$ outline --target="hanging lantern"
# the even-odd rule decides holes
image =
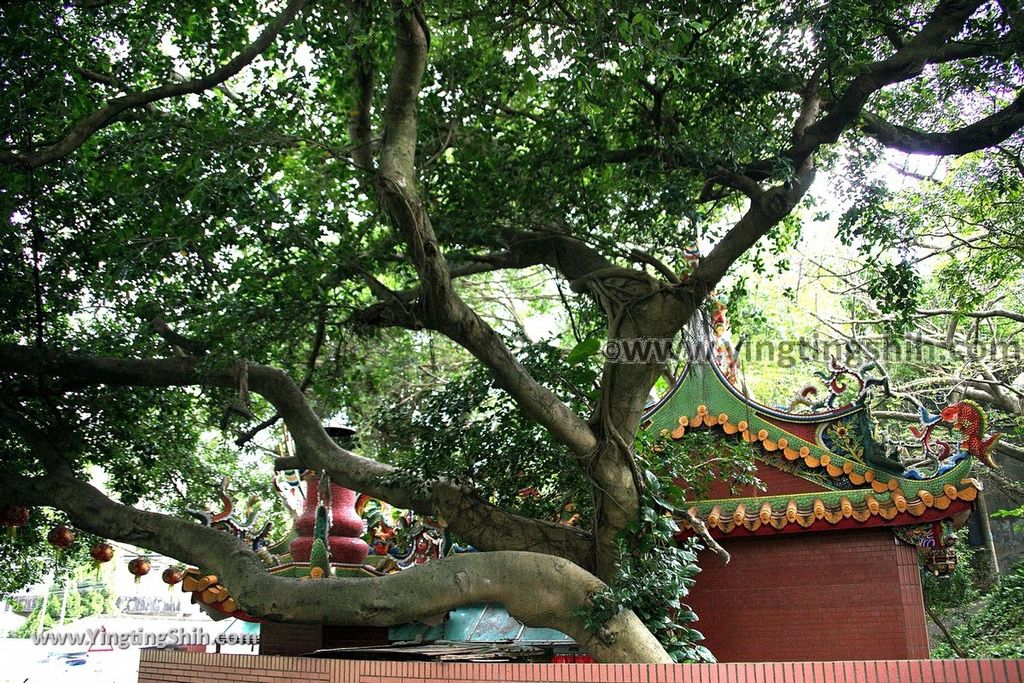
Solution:
[[[162,580],[168,585],[169,589],[171,589],[183,580],[184,573],[180,567],[168,567],[163,572],[161,576]]]
[[[75,535],[69,528],[62,524],[59,524],[51,529],[47,537],[49,543],[58,550],[63,550],[70,546],[75,541]]]
[[[13,538],[16,534],[16,528],[23,526],[27,523],[29,515],[29,511],[27,507],[21,506],[6,506],[0,513],[0,525],[7,527],[9,536]]]
[[[135,582],[139,583],[142,576],[148,574],[151,568],[151,564],[148,559],[141,557],[137,557],[129,562],[128,567],[129,572],[135,576]]]
[[[93,545],[90,550],[90,555],[93,560],[94,568],[98,573],[102,564],[110,561],[113,557],[114,553],[114,548],[108,543],[104,542],[100,542]]]

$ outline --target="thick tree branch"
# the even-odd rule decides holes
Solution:
[[[401,473],[393,467],[358,455],[340,447],[329,437],[298,387],[287,374],[275,368],[246,363],[249,390],[259,393],[273,405],[284,419],[297,446],[297,453],[306,467],[328,473],[337,483],[389,502],[397,506],[437,515],[446,521],[453,532],[482,550],[531,550],[565,557],[582,566],[587,566],[590,548],[587,531],[545,521],[526,518],[501,510],[480,500],[471,492],[447,481],[426,482],[425,490],[401,482]],[[64,386],[213,386],[233,388],[237,386],[237,364],[227,367],[189,358],[130,360],[48,352],[20,346],[2,345],[0,349],[0,371],[15,374],[40,374],[64,380]]]
[[[814,173],[811,161],[807,160],[794,183],[755,194],[745,214],[685,281],[670,287],[655,286],[634,287],[637,291],[628,301],[621,301],[609,327],[609,338],[619,340],[650,338],[671,339],[693,316],[704,299],[724,276],[729,267],[759,239],[788,214],[810,186]],[[605,363],[601,387],[602,397],[600,411],[592,419],[605,439],[597,456],[587,470],[595,483],[596,494],[595,517],[596,564],[598,576],[607,576],[614,572],[613,559],[619,531],[635,517],[641,484],[637,480],[637,468],[633,458],[632,445],[649,392],[664,365],[658,362],[636,363],[615,363],[610,360]]]
[[[814,121],[819,105],[816,83],[818,72],[813,75],[805,89],[803,105],[794,128],[794,145],[785,153],[798,165],[798,178],[786,186],[778,187],[759,195],[753,192],[754,186],[743,188],[751,198],[750,209],[700,264],[688,283],[700,288],[699,295],[706,295],[718,282],[730,266],[788,213],[808,188],[813,178],[812,156],[823,145],[836,142],[842,132],[856,121],[870,96],[883,87],[918,75],[940,47],[956,35],[981,3],[977,0],[941,0],[920,33],[902,44],[893,56],[873,63],[855,78],[820,120]],[[766,176],[770,164],[759,162],[752,165],[742,177],[750,181]]]
[[[955,309],[921,309],[914,313],[915,317],[932,317],[940,315],[951,315],[977,319],[996,318],[1004,318],[1018,322],[1024,322],[1024,313],[1002,309],[991,309],[979,311],[959,311]]]
[[[963,352],[969,361],[979,368],[982,375],[987,381],[980,383],[985,387],[980,389],[964,388],[962,391],[965,397],[984,403],[994,405],[1005,411],[1015,415],[1024,414],[1024,402],[1017,396],[1012,395],[1005,383],[998,380],[985,361],[967,344],[963,343],[952,333],[955,329],[951,326],[951,333],[945,338],[937,338],[920,332],[909,332],[904,335],[906,341],[920,343],[953,352]],[[963,383],[974,381],[968,378]]]
[[[491,370],[499,386],[509,393],[526,414],[549,430],[553,437],[579,457],[589,455],[597,441],[584,421],[559,400],[556,395],[531,377],[510,351],[498,334],[467,305],[454,290],[448,267],[418,192],[415,165],[417,125],[416,112],[421,78],[425,67],[428,44],[428,34],[422,14],[399,3],[396,18],[397,53],[389,79],[385,113],[385,137],[382,145],[379,181],[384,207],[409,248],[409,256],[419,275],[420,291],[415,316],[404,316],[403,324],[414,320],[442,333],[468,350]]]
[[[299,391],[305,393],[312,381],[321,351],[326,338],[326,310],[321,310],[317,319],[313,341],[306,365],[306,372],[302,381],[299,385]],[[246,444],[260,432],[274,425],[282,418],[279,412],[275,413],[238,436],[235,440],[235,445],[240,447]]]
[[[995,448],[996,452],[1000,453],[1024,464],[1024,448],[1008,442],[1004,440],[1001,440],[996,443]]]
[[[163,314],[158,314],[150,321],[150,325],[156,333],[173,347],[180,352],[187,352],[188,355],[199,356],[205,355],[209,349],[208,345],[199,341],[191,339],[175,331],[167,322]]]
[[[280,33],[297,15],[309,0],[290,0],[282,11],[272,20],[255,40],[229,61],[208,74],[185,81],[167,84],[146,90],[127,94],[108,101],[106,105],[80,120],[68,129],[59,141],[30,153],[22,154],[0,153],[0,161],[8,164],[30,169],[39,167],[68,155],[74,151],[95,133],[118,119],[122,114],[131,109],[144,106],[160,100],[190,94],[197,94],[214,87],[237,74],[270,46]]]
[[[939,2],[922,29],[910,39],[895,41],[896,51],[892,56],[869,64],[827,108],[827,114],[812,124],[820,105],[815,85],[819,72],[814,73],[803,87],[804,100],[794,128],[794,143],[782,155],[798,167],[821,147],[836,142],[842,133],[857,122],[864,106],[872,95],[884,87],[918,76],[928,64],[986,54],[1009,56],[1014,52],[1013,46],[1020,39],[1008,36],[1008,44],[993,53],[991,44],[976,45],[951,41],[963,28],[967,20],[983,3],[979,0],[944,0]],[[662,145],[642,144],[632,148],[605,151],[584,162],[583,166],[599,163],[626,163],[645,160],[658,160],[667,167],[684,166],[707,168],[708,161],[671,153]],[[741,175],[755,182],[769,177],[779,168],[778,157],[756,161],[746,166]],[[1012,111],[993,121],[987,120],[978,124],[990,139],[1012,126],[1016,118]],[[981,130],[968,131],[976,142],[980,140]],[[712,172],[708,178],[711,183],[719,182]]]
[[[426,28],[417,13],[400,2],[395,2],[396,53],[388,84],[385,113],[386,136],[381,148],[382,170],[394,182],[401,184],[409,191],[415,191],[415,147],[417,136],[417,109],[421,78],[425,68],[428,45]]]
[[[970,38],[960,41],[951,41],[936,50],[928,61],[935,64],[968,59],[1008,60],[1019,54],[1024,46],[1024,22],[1021,21],[1024,17],[1018,4],[999,2],[1003,14],[997,22],[1010,29],[1002,36],[978,40]]]
[[[750,199],[757,201],[764,194],[764,190],[756,180],[749,176],[719,167],[715,172],[708,175],[697,201],[701,203],[718,200],[728,194],[727,190],[722,190],[721,188],[740,191]]]
[[[701,298],[711,292],[735,261],[746,252],[775,225],[791,212],[813,181],[815,173],[813,164],[808,159],[796,178],[791,184],[773,188],[752,199],[747,211],[705,258],[700,263],[685,285],[691,287],[696,287]]]
[[[819,115],[821,106],[820,85],[821,77],[824,71],[824,65],[820,65],[812,74],[803,92],[801,108],[793,127],[792,139],[794,143],[798,143],[803,137],[808,127],[816,121]]]
[[[512,237],[506,250],[471,256],[468,263],[448,267],[449,278],[453,280],[487,272],[512,269],[523,269],[541,265],[549,266],[564,277],[575,291],[589,291],[588,278],[596,273],[616,271],[615,264],[598,251],[581,241],[559,232],[525,232]],[[417,318],[414,303],[424,295],[421,286],[407,289],[387,292],[381,302],[354,312],[349,319],[351,323],[374,326],[396,326],[418,329],[428,328],[428,321]],[[638,260],[649,260],[634,252]],[[623,272],[632,272],[622,267]]]
[[[808,157],[801,165],[793,182],[765,191],[750,177],[720,172],[716,182],[744,191],[751,198],[748,210],[684,283],[663,287],[654,282],[635,283],[629,298],[606,308],[610,314],[609,339],[671,338],[687,323],[734,262],[792,210],[810,186],[814,176],[813,160]],[[618,532],[635,517],[641,487],[632,448],[642,409],[663,366],[656,362],[629,364],[609,362],[605,364],[601,386],[602,398],[600,411],[592,418],[605,440],[588,470],[596,488],[595,517],[596,566],[599,576],[607,576],[614,572],[613,560]],[[809,125],[817,108],[812,104],[805,108],[805,123]]]
[[[1024,23],[1012,26],[1009,32],[997,41],[981,41],[975,40],[951,41],[935,51],[929,61],[931,63],[943,63],[968,59],[981,59],[1004,60],[1009,59],[1020,52],[1024,46]]]
[[[598,660],[669,662],[668,656],[635,615],[624,611],[610,620],[599,635],[586,632],[575,612],[586,605],[590,595],[604,586],[596,577],[567,560],[528,552],[471,553],[438,560],[413,569],[373,578],[329,578],[313,581],[269,575],[256,555],[232,535],[178,518],[133,508],[114,502],[89,485],[69,477],[50,477],[39,479],[19,478],[0,482],[0,498],[19,504],[53,506],[66,512],[76,527],[99,536],[144,547],[215,573],[243,609],[258,617],[295,622],[389,626],[432,617],[469,603],[494,602],[504,604],[511,614],[528,625],[555,628],[569,635]]]
[[[355,37],[361,29],[365,29],[370,17],[369,7],[366,0],[353,0],[349,22],[351,51],[354,65],[354,76],[355,106],[349,114],[349,134],[352,146],[352,158],[358,168],[367,171],[372,171],[374,167],[372,140],[371,115],[374,94],[375,68],[372,51],[368,45],[356,44]]]
[[[1013,102],[1005,108],[974,123],[948,132],[925,132],[909,127],[890,123],[872,113],[863,113],[864,131],[884,145],[907,153],[931,155],[961,155],[998,145],[1024,126],[1024,91],[1020,92]]]
[[[804,135],[788,152],[788,156],[799,164],[823,145],[836,142],[841,134],[857,119],[870,96],[885,86],[918,76],[941,47],[961,31],[966,21],[982,3],[978,0],[942,0],[938,4],[921,31],[910,39],[890,57],[873,63],[854,79],[820,120],[806,128]]]

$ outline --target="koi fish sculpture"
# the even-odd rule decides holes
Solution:
[[[992,458],[991,451],[1003,434],[997,432],[985,439],[983,435],[987,428],[987,418],[981,407],[973,401],[964,400],[941,410],[940,414],[943,421],[952,423],[953,428],[959,430],[964,437],[961,447],[973,456],[977,458],[991,468],[995,468],[996,464]]]

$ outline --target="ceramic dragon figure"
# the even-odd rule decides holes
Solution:
[[[871,376],[871,372],[877,372],[880,366],[873,360],[855,367],[851,365],[850,357],[853,353],[853,347],[847,343],[847,358],[841,361],[834,355],[830,355],[830,362],[827,370],[813,373],[827,389],[828,394],[825,398],[818,400],[818,388],[812,384],[806,385],[795,395],[787,408],[788,412],[794,412],[800,406],[806,407],[811,412],[817,412],[837,409],[836,400],[852,387],[855,394],[849,402],[858,405],[864,405],[875,387],[879,387],[887,396],[889,392],[889,378],[885,375]]]
[[[268,554],[266,550],[268,536],[272,528],[272,522],[267,522],[260,528],[256,529],[256,519],[259,513],[255,505],[257,499],[253,495],[248,502],[249,511],[246,520],[236,517],[232,499],[228,492],[229,480],[226,476],[222,482],[219,494],[224,508],[219,512],[195,510],[191,509],[187,510],[188,514],[197,519],[201,524],[230,533],[251,547],[253,551],[257,552],[266,565],[277,561],[274,557]]]
[[[933,415],[923,406],[918,406],[920,418],[920,427],[911,426],[910,430],[921,446],[922,451],[927,455],[934,457],[938,461],[945,460],[951,453],[952,449],[947,442],[934,438],[933,432],[942,419],[942,415]]]

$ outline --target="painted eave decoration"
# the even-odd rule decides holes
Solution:
[[[943,441],[926,441],[936,421],[923,413],[921,430],[912,430],[918,441],[924,436],[924,456],[909,464],[893,452],[883,452],[866,399],[836,409],[821,403],[817,412],[792,412],[757,404],[732,385],[715,362],[692,363],[667,396],[650,408],[645,418],[645,428],[677,441],[694,429],[713,429],[757,446],[757,458],[765,464],[807,481],[808,492],[697,500],[688,511],[704,522],[715,536],[763,534],[881,526],[919,525],[956,517],[962,524],[982,485],[969,476],[973,459],[968,444],[977,440],[980,424],[954,425],[965,432],[965,444],[951,447]],[[690,527],[682,517],[678,522],[685,533]]]

